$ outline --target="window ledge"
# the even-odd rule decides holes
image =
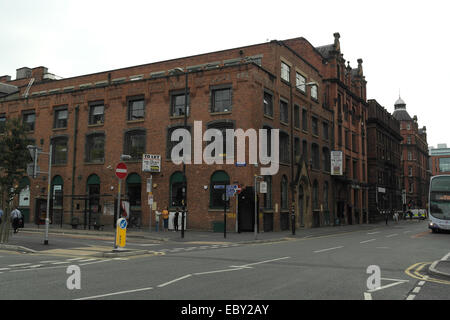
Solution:
[[[224,112],[210,112],[210,115],[223,115],[232,114],[232,111],[228,111]]]
[[[89,129],[90,128],[95,127],[100,127],[104,125],[104,123],[99,123],[101,124],[88,124]]]
[[[84,164],[87,165],[104,165],[105,163],[104,159],[103,161],[94,162],[92,161],[84,161]]]
[[[67,127],[63,127],[61,128],[54,128],[51,130],[55,131],[58,131],[67,130]]]
[[[139,119],[137,120],[127,120],[128,125],[129,124],[138,123],[145,122],[145,119]]]
[[[224,210],[222,207],[222,209],[216,208],[208,208],[208,212],[222,212],[223,214]],[[226,212],[233,212],[230,209],[230,208],[227,207]]]
[[[274,117],[267,114],[264,114],[264,117],[269,119],[274,120]]]
[[[184,119],[185,116],[183,115],[176,116],[172,115],[170,117],[171,120]],[[189,118],[189,115],[187,115],[186,118]]]
[[[280,124],[285,125],[283,126],[288,126],[290,125],[286,122],[280,120]]]

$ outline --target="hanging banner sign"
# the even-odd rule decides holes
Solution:
[[[331,151],[331,175],[343,175],[343,158],[342,151]]]

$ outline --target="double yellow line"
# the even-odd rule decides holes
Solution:
[[[431,282],[450,285],[450,281],[432,278],[428,276],[422,274],[421,272],[426,266],[430,266],[433,262],[420,262],[408,267],[405,271],[405,273],[409,276],[413,278],[429,282]]]

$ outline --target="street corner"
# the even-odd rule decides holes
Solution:
[[[0,250],[17,252],[18,253],[36,253],[36,251],[22,246],[5,244],[0,244]]]
[[[445,278],[446,280],[450,280],[450,260],[438,260],[434,262],[429,266],[429,273],[439,277]]]

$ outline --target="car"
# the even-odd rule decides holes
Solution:
[[[418,219],[425,220],[427,216],[427,213],[425,209],[412,209],[407,212],[407,219],[409,216],[409,212],[413,213],[412,214],[412,218],[414,219]]]

